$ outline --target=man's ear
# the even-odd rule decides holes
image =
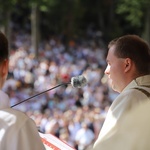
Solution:
[[[9,62],[9,61],[10,60],[6,59],[1,62],[0,63],[0,90],[2,88],[4,84],[8,74],[8,70],[9,66],[8,68]]]
[[[9,61],[10,60],[6,59],[2,62],[1,67],[1,73],[3,74],[1,74],[3,78],[6,78],[8,73],[9,65]]]
[[[124,66],[125,70],[124,68],[125,72],[129,72],[127,71],[131,70],[132,64],[133,63],[131,59],[130,58],[126,58],[124,62]]]

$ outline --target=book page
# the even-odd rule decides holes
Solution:
[[[44,145],[46,149],[47,150],[76,150],[73,148],[63,141],[62,141],[58,138],[55,136],[51,134],[44,134],[39,132],[41,138]]]

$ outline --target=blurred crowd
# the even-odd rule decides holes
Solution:
[[[106,76],[104,75],[104,71],[106,64],[105,57],[107,52],[100,42],[93,39],[80,41],[70,40],[67,45],[63,43],[60,37],[54,37],[52,36],[45,40],[39,43],[38,54],[39,52],[38,60],[35,56],[35,51],[31,44],[31,38],[30,34],[20,33],[15,32],[13,36],[10,47],[10,58],[8,79],[3,88],[3,90],[10,96],[10,105],[12,106],[34,95],[44,91],[62,83],[68,83],[73,76],[83,75],[87,78],[88,84],[82,88],[75,88],[68,84],[64,85],[40,95],[14,107],[14,109],[18,109],[24,112],[34,120],[39,131],[47,134],[51,133],[67,143],[71,146],[79,150],[84,150],[90,148],[97,137],[107,113],[107,111],[113,100],[116,97],[117,93],[113,92],[109,87],[109,83]]]

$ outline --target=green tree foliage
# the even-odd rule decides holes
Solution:
[[[32,0],[28,1],[24,0],[10,0],[4,1],[0,0],[1,3],[0,8],[0,20],[1,24],[5,24],[7,21],[6,13],[11,14],[10,19],[22,29],[26,28],[28,23],[28,27],[31,26],[31,15],[33,6],[36,5],[38,12],[38,26],[43,37],[47,37],[51,34],[63,34],[69,37],[78,37],[85,36],[86,32],[90,25],[92,25],[94,31],[98,30],[102,32],[106,40],[110,40],[110,39],[120,35],[129,33],[133,33],[141,35],[144,33],[142,33],[144,30],[146,35],[149,30],[149,23],[148,18],[150,17],[148,12],[150,5],[150,0],[93,0],[95,1],[87,0]]]
[[[0,18],[1,26],[6,24],[7,22],[7,17],[5,17],[9,15],[8,14],[12,12],[14,9],[15,3],[16,5],[17,0],[4,0],[6,1],[0,0],[0,5],[1,3],[0,8]]]
[[[150,5],[150,1],[148,0],[118,0],[116,11],[116,13],[123,18],[119,20],[123,22],[122,26],[124,30],[124,32],[133,31],[132,33],[139,34],[139,35],[144,37],[148,42],[150,38],[150,18],[149,20],[150,16],[149,9]]]
[[[118,14],[122,14],[124,15],[126,20],[131,23],[132,26],[140,27],[142,23],[141,20],[144,14],[143,13],[142,8],[143,4],[142,6],[143,1],[139,0],[120,0],[119,4],[118,5],[117,12]]]
[[[44,33],[48,33],[48,31],[51,33],[63,33],[69,36],[70,36],[75,33],[80,34],[82,25],[81,24],[81,20],[83,19],[83,15],[85,10],[84,7],[82,7],[80,0],[62,0],[64,1],[58,0],[50,0],[47,5],[41,5],[40,8],[42,17],[46,18],[41,20],[41,28],[46,30],[44,32]]]

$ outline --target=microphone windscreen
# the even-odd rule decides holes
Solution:
[[[81,88],[85,86],[86,84],[87,86],[87,80],[83,75],[79,75],[81,76],[73,77],[71,79],[71,85],[74,87]]]

